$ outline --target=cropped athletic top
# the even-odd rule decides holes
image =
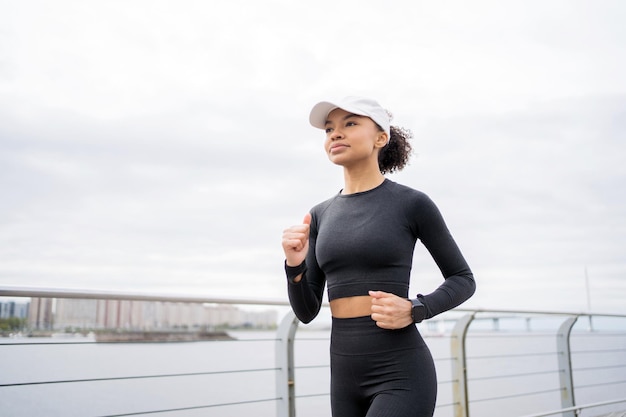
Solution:
[[[449,231],[438,209],[426,194],[386,179],[383,183],[372,190],[348,195],[338,194],[313,208],[305,273],[299,282],[288,281],[288,292],[291,305],[298,318],[306,324],[318,314],[321,305],[324,287],[327,283],[329,300],[345,297],[368,295],[368,290],[380,290],[407,298],[415,244],[418,239],[426,246],[446,280],[433,293],[419,297],[426,307],[428,318],[459,305],[474,293],[475,285],[472,273]]]

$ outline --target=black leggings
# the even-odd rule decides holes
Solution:
[[[414,324],[400,330],[387,330],[379,328],[371,318],[367,317],[344,319],[332,318],[332,325],[330,353],[331,357],[331,403],[332,415],[336,417],[432,417],[436,401],[437,385],[434,363],[429,350]]]

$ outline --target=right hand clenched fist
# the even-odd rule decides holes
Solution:
[[[288,266],[298,266],[305,260],[309,244],[309,237],[311,218],[311,214],[307,213],[304,218],[303,224],[291,226],[283,231],[282,244]]]

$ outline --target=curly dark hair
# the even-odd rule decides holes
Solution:
[[[402,170],[408,163],[413,148],[409,142],[413,137],[411,130],[396,126],[391,126],[390,129],[391,137],[387,145],[381,149],[378,156],[379,168],[382,174],[391,173]]]

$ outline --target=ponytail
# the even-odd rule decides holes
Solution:
[[[387,145],[381,149],[378,158],[380,171],[384,174],[391,173],[402,170],[408,163],[412,150],[412,146],[408,141],[414,137],[410,130],[396,126],[391,126],[390,129],[391,137],[390,137]]]

